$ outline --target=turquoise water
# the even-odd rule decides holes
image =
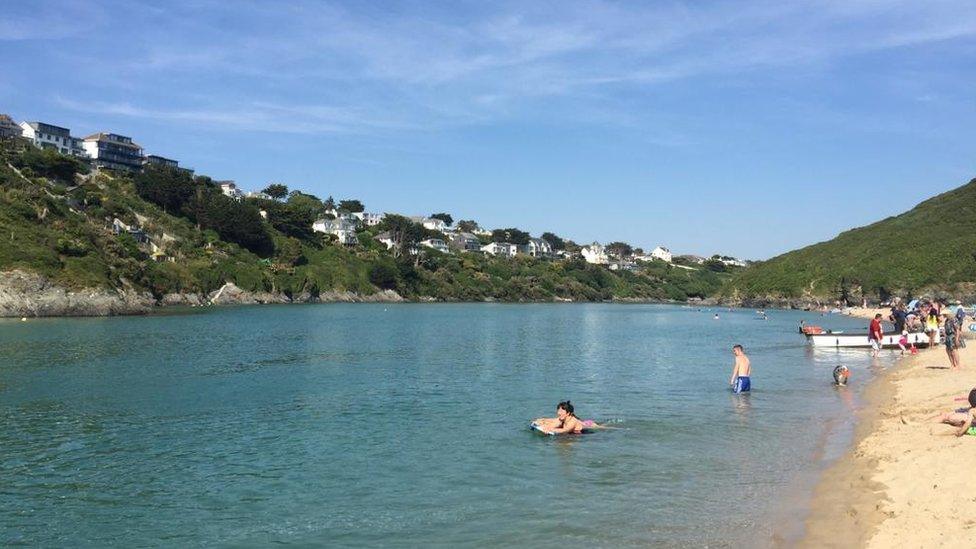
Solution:
[[[825,458],[848,441],[857,391],[880,363],[869,364],[864,353],[813,353],[795,331],[799,320],[825,321],[809,313],[774,311],[762,322],[753,311],[713,312],[657,305],[437,305],[272,306],[214,310],[195,314],[99,319],[0,321],[0,485],[0,543],[57,546],[264,546],[274,543],[345,546],[627,546],[636,545],[711,546],[762,545],[795,532],[804,498]],[[571,397],[581,416],[608,422],[617,429],[554,440],[527,431],[528,419],[553,413],[554,403]],[[742,343],[754,362],[753,395],[732,396],[727,389],[732,343]],[[833,389],[829,371],[840,361],[852,367],[854,387]],[[830,328],[862,328],[862,321],[831,316]]]

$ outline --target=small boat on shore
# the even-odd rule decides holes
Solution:
[[[837,333],[826,332],[818,334],[805,334],[809,342],[815,347],[838,348],[871,348],[871,343],[866,333]],[[928,347],[929,341],[928,335],[924,333],[908,333],[907,338],[908,342],[907,346]],[[882,348],[897,348],[901,334],[883,334],[882,339]],[[940,336],[937,335],[935,341],[940,343]]]

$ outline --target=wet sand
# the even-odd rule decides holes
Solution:
[[[934,415],[969,405],[954,398],[965,397],[976,384],[976,339],[969,338],[967,348],[961,350],[962,370],[951,372],[944,348],[940,346],[903,359],[889,372],[878,377],[866,391],[866,406],[861,410],[855,446],[825,473],[816,489],[805,537],[798,545],[802,547],[867,547],[871,548],[976,547],[976,436],[954,437],[954,427],[936,423]]]

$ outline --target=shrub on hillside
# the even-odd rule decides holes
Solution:
[[[73,157],[64,155],[50,149],[38,149],[29,147],[20,154],[14,156],[12,164],[19,169],[29,169],[32,174],[69,183],[73,182],[75,174],[86,174],[90,172],[90,167],[83,162]]]
[[[381,289],[396,289],[398,284],[397,280],[399,273],[395,265],[385,261],[374,263],[369,269],[369,282]]]

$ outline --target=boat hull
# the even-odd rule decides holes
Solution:
[[[827,333],[807,335],[808,340],[814,347],[841,348],[871,348],[871,343],[866,334],[848,334],[838,333],[834,334]],[[924,333],[911,333],[907,335],[909,348],[913,343],[916,347],[927,347],[929,343],[928,335]],[[882,347],[887,348],[897,348],[900,334],[885,334],[882,338]],[[936,336],[936,343],[940,342],[940,336]]]

